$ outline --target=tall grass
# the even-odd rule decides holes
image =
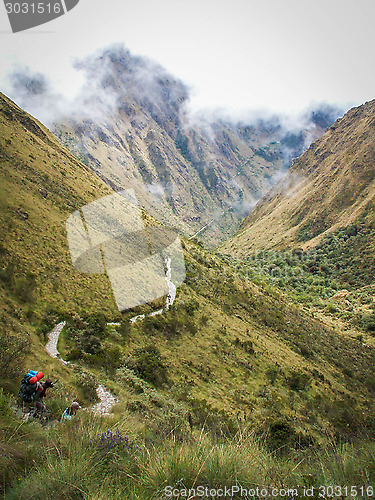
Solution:
[[[13,470],[13,484],[4,498],[25,500],[42,499],[143,499],[147,500],[167,498],[165,488],[169,486],[181,490],[191,490],[198,487],[219,488],[238,486],[249,490],[257,488],[290,488],[326,485],[372,485],[375,477],[375,443],[343,444],[332,443],[322,447],[313,447],[297,451],[291,449],[289,454],[280,455],[268,451],[261,440],[249,429],[240,429],[237,435],[231,438],[214,438],[206,430],[195,431],[181,442],[173,438],[171,433],[162,445],[158,439],[155,444],[142,442],[142,432],[134,430],[135,446],[119,446],[115,438],[102,438],[108,435],[107,428],[110,421],[112,431],[118,430],[117,436],[124,436],[129,430],[127,420],[103,419],[88,413],[84,413],[68,422],[41,429],[37,424],[25,424],[14,429],[8,445],[22,455],[22,447],[16,448],[17,437],[28,441],[29,447]],[[98,446],[104,440],[105,446]]]
[[[251,435],[237,437],[233,439],[223,440],[214,443],[208,434],[201,432],[200,435],[178,446],[173,442],[166,443],[164,447],[150,449],[147,461],[143,463],[142,476],[143,487],[152,494],[163,491],[166,486],[190,489],[200,486],[215,487],[231,486],[239,483],[245,487],[263,484],[266,478],[266,472],[271,461],[273,466],[272,457],[262,450]]]
[[[316,463],[320,465],[316,474],[321,484],[348,485],[356,485],[365,487],[370,486],[375,486],[375,443],[369,442],[355,446],[353,443],[333,443],[320,449],[314,449]]]

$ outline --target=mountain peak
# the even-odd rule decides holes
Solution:
[[[284,248],[291,246],[314,246],[328,233],[338,228],[347,226],[357,220],[374,206],[375,184],[375,99],[361,106],[349,110],[342,119],[337,120],[322,137],[313,143],[301,157],[294,161],[287,175],[278,183],[271,190],[257,205],[248,218],[243,222],[239,232],[224,248],[239,256],[259,249]]]

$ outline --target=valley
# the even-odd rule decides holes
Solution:
[[[257,202],[287,171],[293,158],[297,157],[325,132],[342,113],[338,108],[324,104],[308,110],[300,117],[274,115],[231,118],[224,115],[199,115],[189,109],[190,89],[159,65],[145,58],[134,56],[122,46],[115,46],[79,62],[79,69],[85,81],[84,93],[71,102],[66,102],[50,88],[41,75],[15,74],[14,93],[18,96],[21,107],[35,109],[48,119],[51,129],[69,150],[100,177],[114,191],[132,188],[145,211],[164,224],[176,227],[187,239],[195,235],[207,246],[213,248],[235,234],[240,224]],[[47,106],[51,102],[58,102],[59,113]]]
[[[210,157],[230,139],[219,140],[225,128],[231,141],[240,140],[223,123],[210,150],[207,136],[196,137],[191,128],[182,138],[166,132],[159,123],[175,119],[176,108],[184,93],[179,86],[159,82],[171,107],[142,102],[137,94],[123,113],[117,132],[95,128],[89,138],[87,122],[80,135],[73,120],[58,129],[60,138],[69,133],[69,150],[43,125],[0,93],[1,229],[2,233],[0,287],[2,305],[0,335],[0,364],[4,377],[0,395],[1,443],[1,489],[8,498],[53,498],[57,491],[61,498],[94,498],[100,488],[100,498],[161,498],[165,484],[194,486],[198,476],[202,485],[229,484],[301,487],[348,483],[372,487],[374,470],[375,384],[373,195],[374,191],[374,101],[348,112],[302,154],[278,183],[271,179],[282,167],[274,159],[276,148],[257,156],[248,136],[224,157],[218,155],[213,170],[217,179],[232,176],[251,159],[271,175],[253,179],[249,169],[241,173],[248,190],[244,195],[252,204],[270,188],[234,236],[228,225],[205,242],[190,237],[212,218],[213,212],[230,208],[234,192],[205,187],[198,168],[187,171],[187,155],[202,149],[201,165],[204,170]],[[67,217],[86,204],[112,193],[134,178],[142,208],[142,220],[148,228],[173,221],[180,230],[186,273],[185,282],[174,291],[168,264],[166,278],[171,296],[119,312],[106,274],[83,274],[72,267],[66,234]],[[31,366],[58,380],[46,402],[56,422],[71,399],[86,407],[98,403],[97,387],[106,387],[119,402],[105,418],[84,412],[73,421],[44,428],[36,423],[20,423],[17,416],[19,379]],[[138,161],[132,147],[143,160],[152,185],[165,179],[181,188],[156,205],[139,191],[139,170],[111,169],[121,154]],[[47,354],[48,333],[60,322],[67,322],[56,347],[67,365]],[[117,79],[130,78],[123,65],[133,62],[128,55],[105,54]],[[113,148],[114,133],[125,138],[124,125],[131,116],[133,139]],[[40,451],[43,467],[27,458]],[[183,220],[183,214],[202,217],[193,224]],[[84,152],[83,163],[72,153],[78,146]],[[194,187],[189,198],[184,194],[190,182]],[[43,481],[46,467],[51,474],[51,481]],[[165,219],[157,216],[167,203]],[[117,88],[117,81],[107,83]]]

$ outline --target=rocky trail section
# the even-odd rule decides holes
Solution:
[[[118,402],[118,398],[115,397],[110,391],[100,384],[96,391],[99,398],[100,402],[94,405],[91,409],[94,413],[105,416],[110,414],[111,408]],[[54,358],[59,358],[62,363],[66,364],[70,364],[69,362],[64,360],[60,358],[60,354],[57,348],[57,344],[61,333],[67,322],[61,322],[56,325],[50,333],[48,341],[46,345],[46,349],[49,355]]]
[[[100,384],[96,390],[98,396],[100,401],[91,408],[94,413],[102,415],[109,415],[111,409],[119,400],[110,391]],[[64,321],[57,324],[49,334],[48,342],[45,347],[49,355],[54,358],[58,358],[63,364],[69,364],[69,362],[62,359],[57,348],[59,337],[67,322]],[[152,312],[147,316],[153,316],[161,314],[172,306],[176,297],[176,287],[171,280],[171,259],[168,255],[165,260],[166,270],[166,279],[168,287],[168,293],[165,305],[162,309]],[[132,318],[129,320],[133,323],[146,317],[145,313]],[[118,323],[107,323],[110,325],[118,325]]]
[[[100,402],[96,404],[92,407],[92,411],[97,414],[104,415],[110,415],[110,411],[113,406],[118,402],[118,398],[115,397],[110,391],[100,384],[96,391],[99,398]]]
[[[45,347],[48,353],[51,357],[57,358],[61,355],[57,349],[57,345],[59,337],[62,331],[66,324],[65,320],[56,325],[51,332],[50,332],[48,341]]]

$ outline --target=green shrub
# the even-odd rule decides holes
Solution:
[[[185,309],[188,314],[188,315],[193,316],[196,310],[197,311],[199,309],[200,305],[198,301],[194,300],[185,303]]]
[[[103,313],[98,312],[87,317],[86,320],[88,324],[88,330],[91,334],[100,338],[100,339],[104,339],[108,335],[107,326],[107,322],[106,318]]]
[[[5,265],[1,270],[0,268],[0,279],[3,283],[9,287],[13,286],[14,280],[15,267],[12,261],[10,263]]]
[[[270,425],[267,437],[267,444],[271,450],[280,452],[285,451],[289,451],[289,446],[291,442],[295,435],[295,431],[292,427],[289,422],[281,421],[277,421]]]
[[[209,319],[209,317],[207,315],[203,314],[200,319],[200,322],[202,326],[207,326]]]
[[[71,361],[78,360],[82,358],[83,358],[83,354],[82,350],[78,349],[73,349],[69,351],[65,357],[67,361]]]
[[[101,342],[99,338],[93,335],[84,333],[81,338],[81,340],[82,350],[87,353],[92,355],[99,354],[102,350],[101,346]]]
[[[6,374],[7,378],[18,376],[24,361],[25,355],[29,352],[30,342],[29,336],[27,333],[14,331],[15,327],[10,326],[8,331],[7,325],[0,327],[0,372]]]
[[[159,387],[168,382],[167,369],[163,361],[159,349],[153,345],[151,345],[138,349],[134,352],[133,357],[125,361],[125,365],[143,379],[156,387]]]
[[[11,414],[11,411],[9,406],[9,402],[8,398],[4,395],[3,390],[4,389],[0,388],[0,415],[2,416],[6,416]]]
[[[375,376],[371,377],[368,377],[365,379],[365,383],[368,388],[371,392],[375,393]]]
[[[373,312],[372,314],[365,317],[364,320],[364,326],[367,331],[371,333],[375,333],[375,315]]]
[[[311,349],[309,349],[306,345],[299,342],[296,342],[297,348],[298,346],[299,351],[304,358],[308,359],[313,357],[314,355],[314,354]]]
[[[310,381],[310,377],[307,374],[299,372],[293,372],[287,379],[287,383],[290,388],[294,391],[300,391],[305,390]]]
[[[164,334],[169,340],[179,336],[183,333],[188,333],[194,335],[198,332],[198,328],[191,314],[187,312],[183,304],[176,307],[174,307],[170,310],[162,315],[152,316],[148,316],[143,320],[142,329],[144,333],[150,334],[151,332]],[[188,307],[194,309],[195,305],[191,305],[192,303]]]
[[[272,385],[274,384],[278,376],[279,372],[275,367],[268,368],[265,373],[266,375],[266,376]]]
[[[119,332],[124,339],[125,339],[129,336],[130,330],[130,321],[128,320],[122,319],[121,322],[119,329]]]
[[[115,347],[108,348],[96,354],[89,355],[87,356],[83,355],[83,359],[91,366],[99,366],[104,368],[107,374],[113,374],[116,369],[120,366],[121,362],[121,352],[118,346],[113,346]]]
[[[34,302],[35,298],[37,287],[36,275],[31,272],[27,272],[25,276],[23,276],[16,278],[14,288],[14,293],[19,300],[23,303]]]
[[[94,376],[90,373],[86,371],[78,365],[74,365],[74,369],[76,373],[75,382],[77,386],[78,390],[82,392],[84,399],[91,402],[95,402],[98,401],[98,396],[96,390],[97,385],[98,385],[96,380]]]

